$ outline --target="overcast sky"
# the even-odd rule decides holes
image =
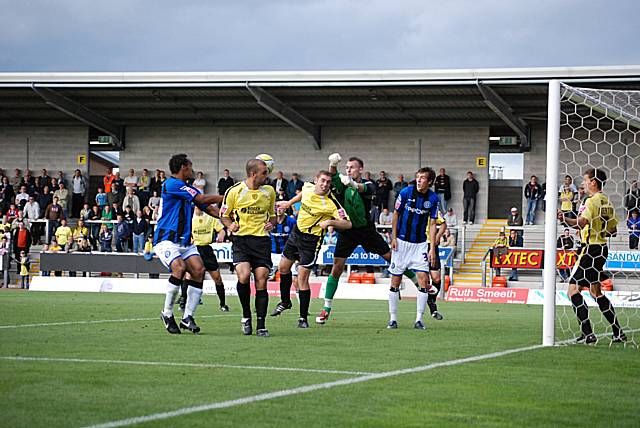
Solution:
[[[58,0],[54,1],[0,0],[0,71],[209,71],[413,69],[611,65],[640,65],[639,32],[640,0],[533,0],[467,0],[394,0],[359,1],[355,0],[238,0],[234,1],[174,0]]]

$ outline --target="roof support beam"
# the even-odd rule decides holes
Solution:
[[[506,124],[517,134],[520,139],[521,144],[520,145],[521,151],[529,151],[531,147],[530,136],[531,138],[531,133],[529,125],[523,120],[515,115],[510,105],[489,86],[484,84],[479,79],[476,83],[479,90],[484,99],[485,104]]]
[[[311,139],[316,150],[320,150],[321,146],[321,127],[316,124],[262,88],[257,86],[251,86],[247,82],[246,88],[256,100],[259,105],[291,126],[304,133],[307,137]]]
[[[117,149],[124,149],[124,127],[117,124],[112,121],[77,102],[70,99],[53,90],[46,87],[37,86],[32,83],[31,87],[35,93],[39,95],[44,100],[46,104],[64,113],[69,116],[110,135],[114,140],[114,144]]]

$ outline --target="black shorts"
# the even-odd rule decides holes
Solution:
[[[294,261],[299,261],[299,265],[310,269],[316,262],[321,246],[322,241],[320,236],[300,232],[296,225],[291,233],[286,243],[282,255],[288,259]]]
[[[429,265],[429,270],[432,271],[440,271],[441,269],[441,262],[439,256],[439,250],[438,246],[435,246],[436,258],[435,262],[432,264],[431,262]],[[429,242],[428,246],[428,250],[430,251],[431,245]]]
[[[232,246],[233,256],[233,261],[234,265],[244,262],[250,263],[251,269],[255,269],[259,267],[264,267],[270,270],[272,268],[271,253],[271,240],[269,237],[249,236],[233,236]]]
[[[357,246],[361,245],[365,251],[382,256],[390,252],[390,248],[381,235],[377,231],[374,226],[364,226],[366,227],[350,229],[338,232],[337,242],[335,248],[334,257],[343,258],[349,258]]]
[[[215,271],[219,270],[219,265],[215,253],[210,245],[205,245],[203,246],[197,246],[197,249],[202,259],[204,266],[207,271]]]
[[[610,278],[604,271],[604,266],[606,262],[608,254],[608,249],[607,245],[591,244],[582,247],[579,253],[578,259],[572,271],[569,283],[577,285],[580,287],[588,287],[592,284],[598,283]]]

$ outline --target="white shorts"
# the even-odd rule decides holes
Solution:
[[[421,272],[428,272],[429,270],[428,254],[429,250],[427,242],[421,243],[412,243],[397,239],[397,249],[391,253],[391,261],[389,271],[393,276],[401,276],[408,269]]]
[[[278,269],[279,264],[283,254],[271,253],[271,258],[273,267],[272,269],[272,273],[275,273]],[[299,264],[297,261],[292,265],[291,270],[291,272],[293,276],[298,276],[298,271],[297,269]]]
[[[193,256],[200,256],[196,246],[193,244],[187,247],[183,247],[176,243],[164,240],[154,246],[154,252],[158,257],[164,266],[165,265],[171,272],[171,263],[179,257],[185,260]]]

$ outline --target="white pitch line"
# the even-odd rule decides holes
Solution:
[[[359,371],[349,371],[287,367],[260,366],[250,365],[239,365],[217,364],[168,362],[150,361],[116,360],[68,358],[37,357],[15,356],[0,356],[0,360],[17,361],[61,362],[70,363],[116,364],[127,365],[156,366],[184,367],[195,368],[219,368],[242,369],[268,370],[272,371],[303,372],[329,374],[358,375],[368,375],[374,373]]]
[[[40,323],[8,325],[0,325],[0,329],[14,329],[21,328],[40,327],[61,326],[74,325],[91,324],[114,323],[124,322],[157,320],[160,317],[156,317],[152,318],[139,318],[117,319],[93,320],[68,321],[62,322]],[[375,311],[357,311],[341,312],[341,314],[372,313],[385,313],[388,311],[377,310]],[[198,318],[210,318],[219,317],[240,316],[235,314],[222,314],[218,315],[208,315],[198,316]]]
[[[518,348],[486,354],[441,362],[410,368],[371,374],[345,379],[300,387],[270,392],[237,399],[183,408],[171,411],[119,420],[93,425],[84,428],[109,428],[126,426],[164,419],[212,410],[226,408],[284,397],[299,394],[370,381],[426,371],[442,367],[447,367],[496,358],[516,353],[539,349],[544,345],[534,345],[526,347]]]

